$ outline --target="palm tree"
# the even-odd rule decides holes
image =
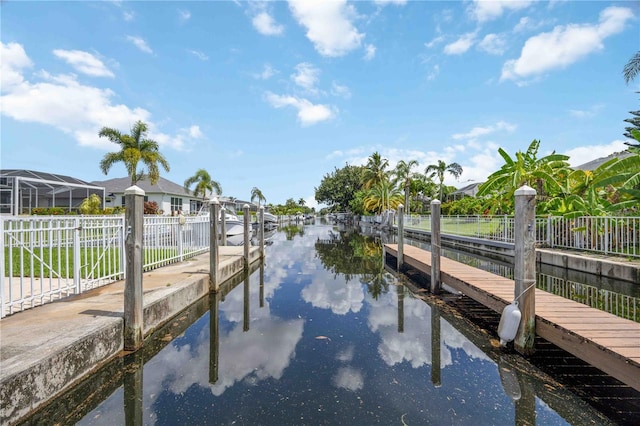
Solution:
[[[116,152],[107,153],[101,161],[100,166],[101,171],[106,175],[113,164],[119,162],[123,162],[131,179],[131,184],[134,185],[147,177],[152,185],[158,182],[160,176],[159,165],[163,167],[165,171],[169,172],[170,168],[168,162],[159,151],[159,147],[157,142],[153,140],[145,138],[148,128],[147,124],[141,121],[137,121],[131,128],[131,135],[123,134],[115,129],[104,127],[99,131],[99,137],[105,137],[112,142],[117,144],[121,147],[120,151]],[[137,170],[140,160],[147,168],[147,174],[143,169]]]
[[[383,212],[386,209],[397,209],[398,205],[403,202],[403,196],[399,189],[387,180],[385,180],[369,189],[364,199],[364,208],[369,211],[379,214]]]
[[[253,187],[251,191],[251,197],[250,201],[253,202],[256,200],[258,201],[258,207],[260,207],[260,205],[261,201],[266,203],[266,199],[262,193],[257,187]]]
[[[298,203],[298,205],[303,206],[307,205],[306,204],[306,202],[304,198],[299,198]]]
[[[415,165],[416,167],[420,164],[415,160],[410,160],[408,163],[402,160],[397,163],[395,170],[395,175],[397,180],[403,182],[404,191],[405,199],[405,208],[407,213],[410,213],[410,199],[411,183],[413,179],[414,175],[411,170]]]
[[[623,70],[623,74],[626,84],[629,84],[630,81],[634,80],[636,76],[640,73],[640,50],[631,57],[628,63],[624,66]]]
[[[388,160],[382,158],[378,152],[374,152],[368,159],[367,163],[363,172],[363,180],[364,188],[368,189],[388,179],[388,172],[385,170],[388,166]]]
[[[438,178],[439,184],[439,197],[440,201],[442,201],[444,185],[444,178],[445,172],[447,172],[454,176],[457,180],[463,171],[462,167],[456,162],[451,163],[447,165],[444,161],[438,159],[438,163],[427,166],[425,172],[428,176],[431,172],[435,172],[435,174]]]
[[[198,169],[194,175],[185,180],[184,185],[185,191],[190,192],[190,187],[195,183],[195,187],[193,191],[194,196],[202,195],[203,203],[206,199],[207,192],[214,193],[214,192],[219,195],[222,194],[222,189],[220,184],[212,179],[208,172],[204,169]]]

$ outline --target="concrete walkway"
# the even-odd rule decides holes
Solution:
[[[60,394],[91,372],[121,353],[123,349],[123,332],[124,280],[94,290],[11,315],[0,320],[0,424],[13,424]],[[144,335],[148,335],[164,323],[209,292],[209,252],[189,260],[143,273]],[[244,271],[243,247],[222,246],[220,250],[220,261],[218,269],[218,279],[221,283]],[[251,247],[249,263],[260,260],[259,247]]]

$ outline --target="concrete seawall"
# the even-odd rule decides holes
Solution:
[[[100,367],[121,354],[124,346],[123,329],[124,282],[120,281],[89,292],[44,305],[3,318],[0,322],[0,390],[0,424],[15,424],[62,393]],[[209,253],[143,274],[144,332],[146,337],[189,306],[209,293]],[[244,271],[243,247],[220,247],[219,279],[222,283]],[[257,247],[251,247],[249,264],[260,261],[260,252]]]

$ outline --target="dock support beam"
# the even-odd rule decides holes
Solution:
[[[250,239],[251,231],[250,218],[251,220],[249,207],[248,203],[243,205],[244,233],[244,266],[246,271],[249,271],[249,266],[250,262],[249,258],[250,248]]]
[[[431,277],[430,275],[431,285],[430,289],[432,294],[439,294],[441,290],[441,270],[440,266],[441,246],[440,218],[441,208],[441,203],[438,199],[431,202]]]
[[[125,190],[125,250],[126,258],[124,304],[124,349],[133,351],[139,349],[143,343],[143,293],[142,289],[143,267],[143,255],[144,199],[145,191],[135,185]]]
[[[397,221],[398,235],[398,243],[397,248],[398,246],[397,259],[397,271],[400,272],[404,261],[403,257],[404,245],[404,207],[401,203],[398,206],[398,217]]]
[[[533,354],[535,338],[535,289],[536,281],[535,266],[536,259],[535,250],[535,201],[536,191],[531,187],[524,185],[515,191],[515,221],[514,225],[515,255],[514,275],[515,283],[515,298],[519,303],[519,308],[521,312],[521,320],[514,342],[514,346],[517,351],[525,355]]]
[[[217,198],[213,198],[210,202],[210,260],[209,264],[210,274],[210,284],[209,291],[217,292],[219,288],[218,278],[219,252],[218,240],[219,236],[218,219],[220,215],[220,205]]]
[[[260,206],[259,210],[258,231],[260,250],[260,256],[263,260],[265,256],[265,252],[264,229],[264,210],[265,210],[264,206]]]

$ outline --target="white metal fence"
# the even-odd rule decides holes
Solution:
[[[582,250],[609,255],[616,255],[634,258],[640,258],[640,217],[582,217],[571,219],[567,219],[560,217],[538,217],[536,221],[536,241],[539,246]],[[441,216],[440,221],[442,234],[466,236],[510,243],[514,243],[514,216],[490,216],[478,215],[476,216]],[[415,229],[431,231],[431,217],[422,215],[405,215],[404,222],[405,229]]]
[[[3,278],[0,294],[2,305],[0,317],[113,282],[124,279],[125,263],[124,240],[124,216],[88,216],[8,217],[0,217],[2,233],[0,255],[0,273]],[[191,257],[209,250],[209,217],[186,217],[184,223],[180,223],[180,217],[160,216],[144,216],[144,270],[146,271]]]

